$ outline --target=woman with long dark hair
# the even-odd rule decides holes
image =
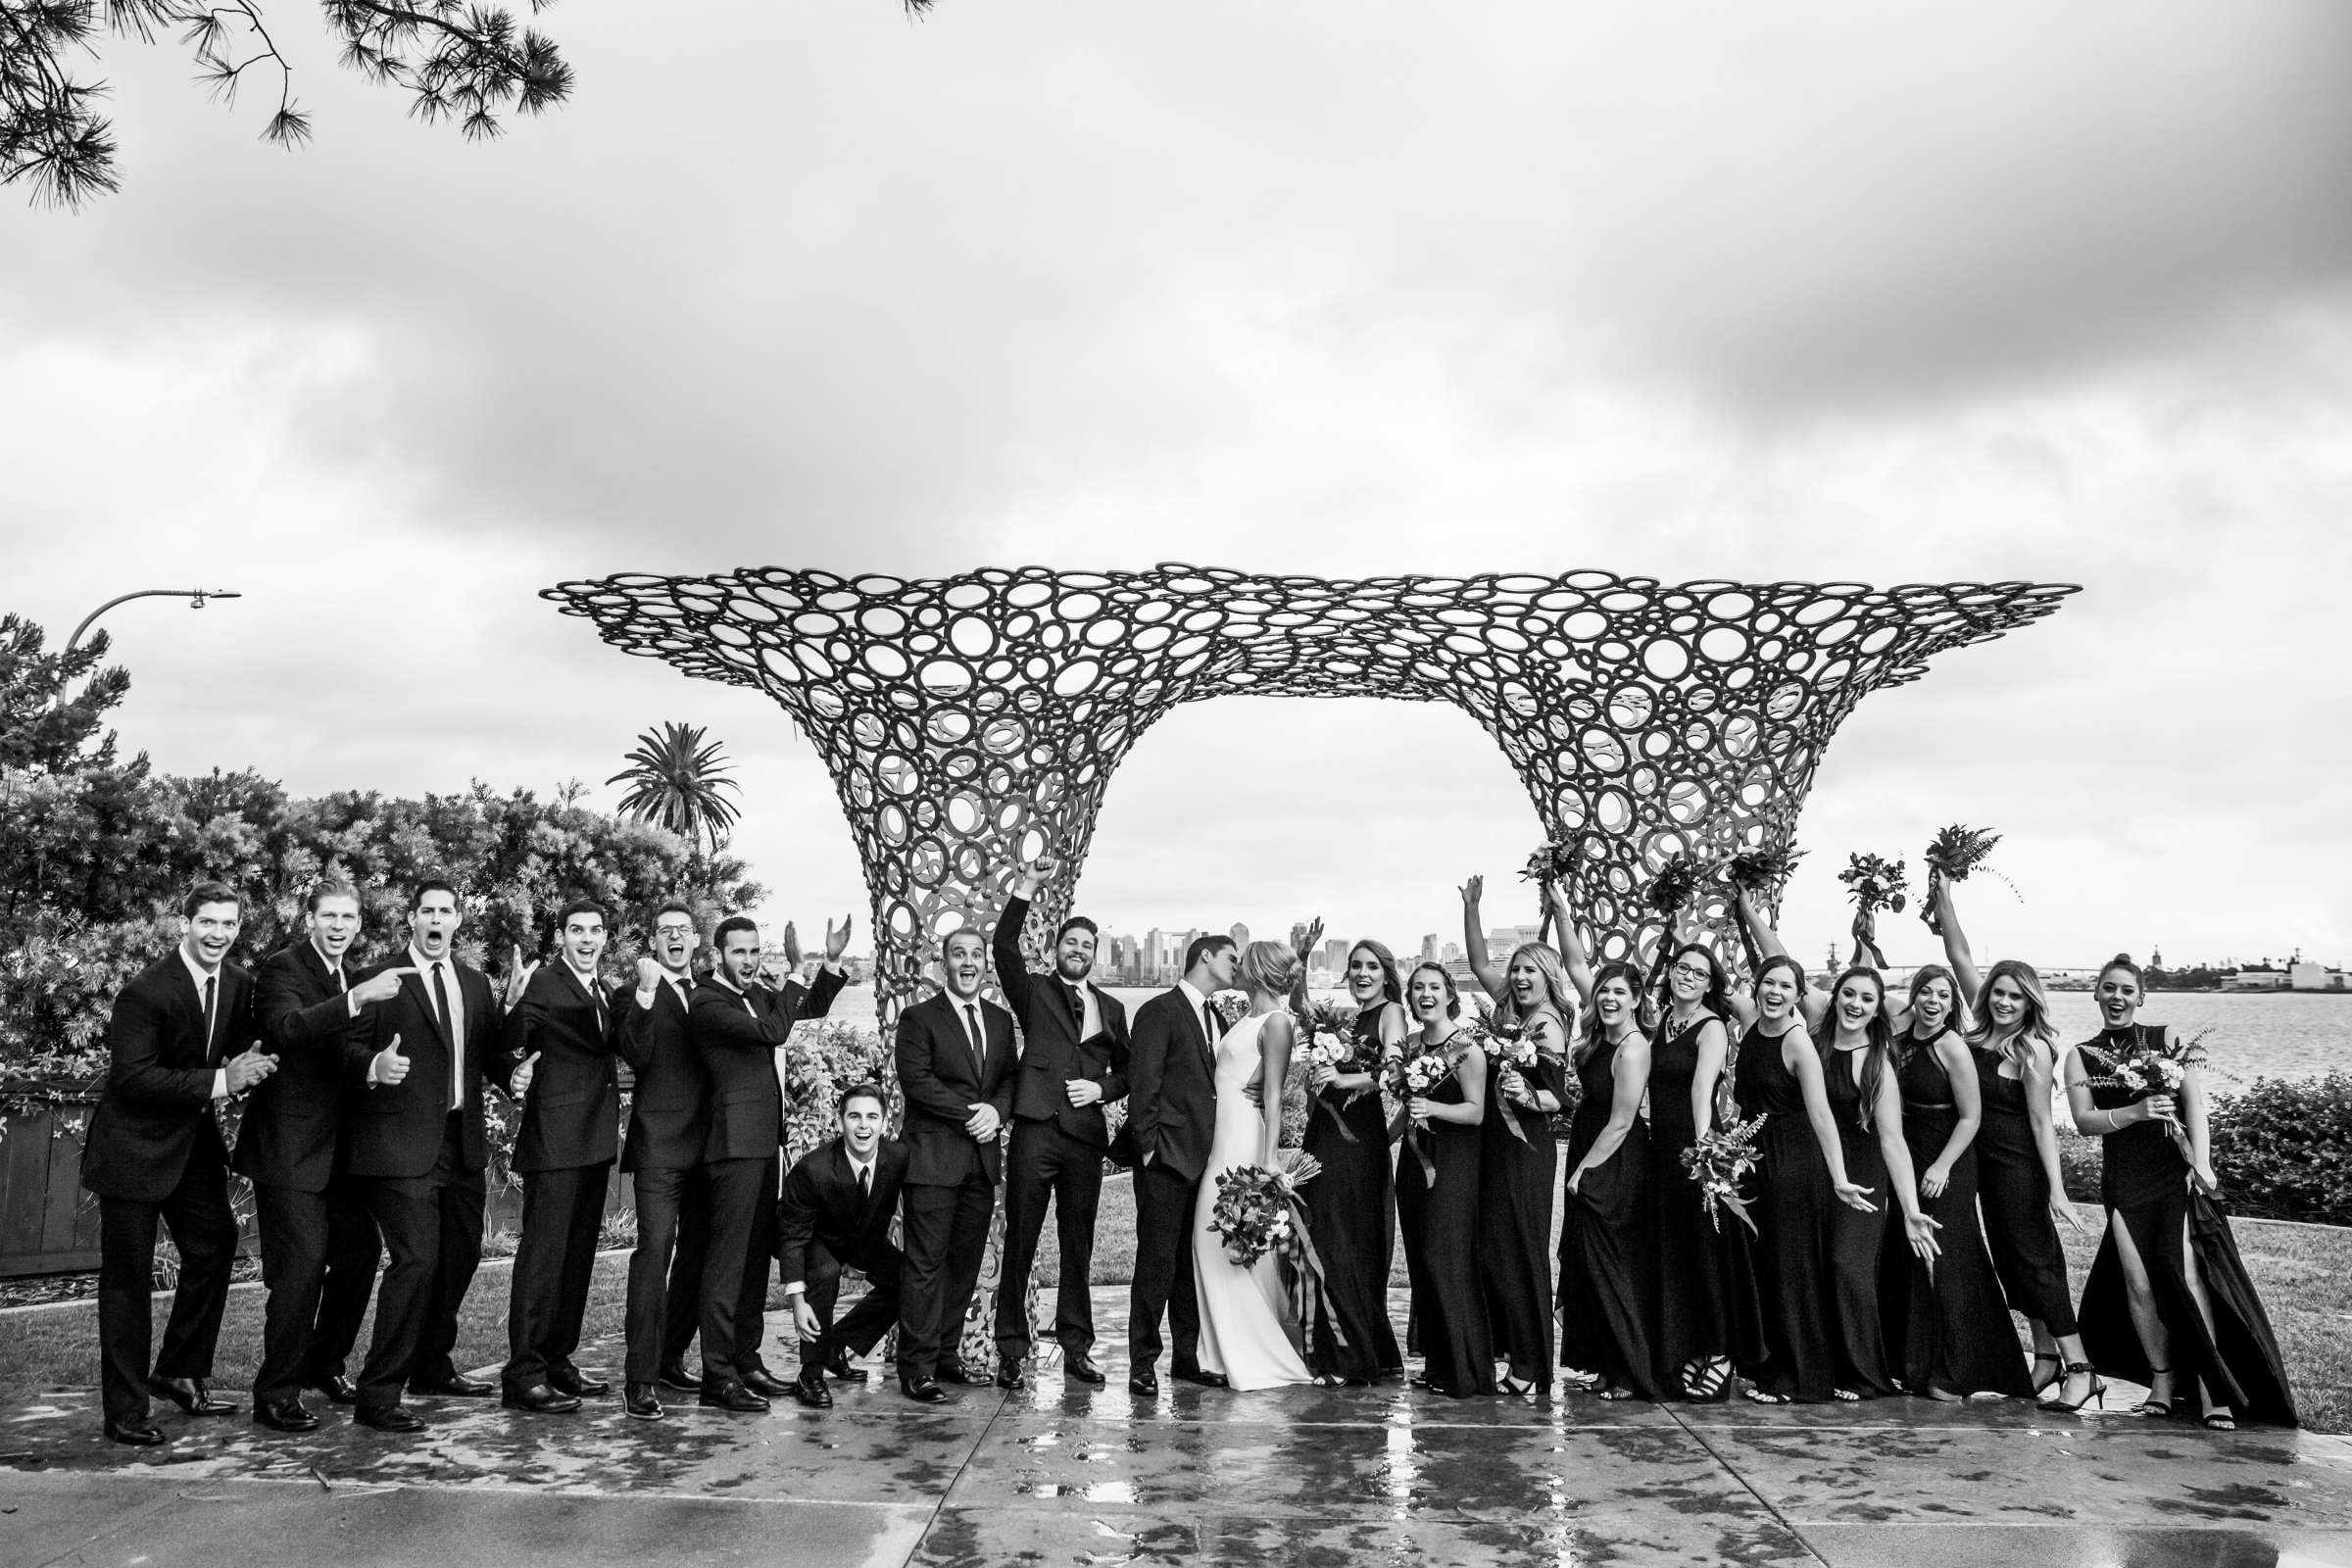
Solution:
[[[2080,1410],[2093,1396],[2092,1370],[2078,1325],[2058,1225],[2082,1232],[2082,1223],[2065,1195],[2052,1109],[2057,1062],[2056,1032],[2043,984],[2031,964],[2004,957],[1981,975],[1957,914],[1948,881],[1938,881],[1934,897],[1947,956],[1962,998],[1970,1000],[1973,1014],[1965,1032],[1984,1114],[1977,1140],[1980,1206],[1990,1254],[2009,1307],[2026,1317],[2034,1345],[2031,1391],[2051,1391],[2047,1405],[2061,1411]]]
[[[1930,963],[1914,971],[1892,1057],[1901,1103],[1903,1136],[1918,1173],[1919,1206],[1936,1225],[1941,1253],[1933,1266],[1915,1256],[1904,1234],[1889,1226],[1882,1268],[1882,1297],[1890,1363],[1909,1392],[1947,1401],[1982,1393],[2023,1397],[2033,1394],[1978,1218],[1977,1133],[1982,1124],[1982,1096],[1972,1056],[1959,1031],[1959,985],[1949,969]]]
[[[1387,1311],[1387,1289],[1396,1230],[1393,1163],[1388,1120],[1379,1087],[1381,1075],[1402,1055],[1406,1022],[1396,962],[1385,945],[1368,939],[1356,943],[1348,956],[1346,982],[1354,1006],[1353,1060],[1348,1070],[1318,1062],[1307,1081],[1311,1102],[1301,1148],[1321,1163],[1321,1173],[1303,1189],[1308,1231],[1324,1268],[1324,1298],[1332,1313],[1309,1326],[1308,1362],[1318,1374],[1358,1386],[1401,1369],[1403,1362]]]
[[[1554,1304],[1551,1237],[1554,1187],[1559,1157],[1548,1118],[1567,1104],[1568,1020],[1575,1014],[1566,974],[1556,954],[1542,945],[1526,944],[1515,951],[1504,972],[1505,993],[1492,1019],[1497,1031],[1515,1031],[1535,1054],[1525,1067],[1512,1064],[1499,1051],[1491,1054],[1490,1110],[1482,1130],[1480,1234],[1483,1280],[1493,1319],[1495,1349],[1509,1364],[1502,1388],[1513,1395],[1547,1394],[1552,1384]]]
[[[2072,1115],[2081,1131],[2103,1139],[2102,1190],[2107,1229],[2082,1297],[2082,1338],[2097,1369],[2149,1386],[2139,1413],[2163,1418],[2185,1408],[2182,1386],[2195,1390],[2197,1418],[2209,1429],[2233,1430],[2237,1416],[2292,1427],[2298,1420],[2275,1335],[2235,1247],[2210,1157],[2207,1098],[2201,1064],[2160,1026],[2139,1023],[2143,975],[2127,955],[2117,955],[2100,973],[2095,993],[2103,1026],[2099,1037],[2069,1049],[2062,1063]]]
[[[1648,1133],[1639,1114],[1649,1074],[1649,1043],[1639,1018],[1642,974],[1628,963],[1609,963],[1593,976],[1592,1012],[1579,1038],[1572,1064],[1582,1092],[1571,1124],[1559,1257],[1563,1363],[1595,1373],[1600,1398],[1660,1397],[1650,1326],[1655,1317],[1653,1227],[1650,1222]]]
[[[1460,1000],[1453,980],[1442,965],[1425,961],[1412,968],[1406,983],[1407,1007],[1418,1028],[1408,1041],[1407,1072],[1419,1058],[1432,1058],[1444,1075],[1422,1093],[1407,1093],[1403,1109],[1409,1128],[1396,1177],[1396,1202],[1424,1368],[1421,1381],[1434,1391],[1457,1397],[1495,1393],[1493,1346],[1478,1255],[1481,1137],[1488,1074],[1485,1054],[1460,1021]]]

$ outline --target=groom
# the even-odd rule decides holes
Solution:
[[[1149,1397],[1159,1392],[1155,1365],[1161,1347],[1160,1320],[1164,1311],[1173,1332],[1173,1376],[1207,1387],[1226,1387],[1225,1377],[1199,1367],[1200,1313],[1193,1275],[1192,1246],[1198,1189],[1215,1128],[1214,1055],[1222,1026],[1209,998],[1233,984],[1239,950],[1230,936],[1213,934],[1196,939],[1187,951],[1185,971],[1177,986],[1139,1006],[1132,1026],[1129,1070],[1129,1122],[1136,1159],[1137,1240],[1131,1291],[1129,1337],[1132,1393]]]

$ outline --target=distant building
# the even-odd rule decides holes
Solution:
[[[2345,979],[2342,970],[2329,969],[2315,960],[2297,959],[2288,966],[2288,988],[2297,992],[2341,991],[2345,989]]]
[[[1229,934],[1237,947],[1245,949],[1250,944],[1250,930],[1245,922],[1237,921],[1229,929]]]
[[[1449,941],[1443,944],[1438,956],[1441,962],[1449,967],[1463,962],[1463,954],[1459,943]]]
[[[1535,925],[1493,927],[1487,934],[1490,958],[1498,963],[1507,962],[1509,956],[1521,946],[1541,942],[1543,927]]]
[[[1438,958],[1439,949],[1437,936],[1433,933],[1423,935],[1420,947],[1420,956],[1425,961],[1434,961]]]
[[[2266,960],[2259,964],[2241,966],[2224,979],[2223,989],[2236,991],[2270,991],[2286,989],[2289,982],[2288,971],[2272,965]]]
[[[1331,938],[1326,941],[1322,952],[1321,966],[1334,975],[1344,975],[1350,946],[1345,938]]]

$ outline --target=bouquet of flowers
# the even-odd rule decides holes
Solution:
[[[1241,1167],[1219,1174],[1209,1228],[1222,1239],[1229,1258],[1239,1267],[1251,1268],[1270,1250],[1296,1256],[1304,1237],[1304,1217],[1298,1201],[1298,1188],[1318,1174],[1321,1166],[1311,1156],[1299,1155],[1286,1168],[1277,1171],[1254,1165]]]
[[[1586,843],[1592,834],[1580,831],[1545,844],[1530,855],[1520,873],[1522,879],[1545,884],[1569,879],[1584,857]]]
[[[1743,1120],[1735,1118],[1713,1128],[1680,1155],[1690,1177],[1700,1185],[1703,1202],[1712,1224],[1719,1232],[1721,1212],[1727,1208],[1754,1234],[1757,1228],[1738,1191],[1741,1180],[1757,1161],[1756,1141],[1768,1116],[1763,1114]]]
[[[1422,1051],[1394,1065],[1395,1093],[1401,1102],[1429,1096],[1452,1074],[1457,1064],[1452,1052],[1444,1047]],[[1426,1144],[1426,1125],[1416,1120],[1407,1129],[1405,1142],[1421,1164],[1425,1177],[1434,1183],[1435,1174],[1434,1156]]]
[[[2184,1081],[2187,1068],[2208,1066],[2208,1054],[2203,1044],[2211,1030],[2203,1030],[2183,1041],[2171,1042],[2161,1030],[2152,1038],[2147,1030],[2135,1025],[2132,1047],[2119,1054],[2095,1044],[2082,1048],[2108,1062],[2108,1071],[2086,1078],[2089,1086],[2123,1088],[2134,1094],[2177,1094]],[[2176,1118],[2164,1118],[2169,1130],[2178,1133],[2181,1130]]]
[[[1491,1058],[1523,1074],[1532,1070],[1536,1064],[1539,1053],[1535,1042],[1522,1026],[1497,1023],[1490,1019],[1481,1025],[1473,1026],[1476,1041]],[[1530,1141],[1516,1116],[1504,1107],[1495,1107],[1506,1129],[1523,1143]]]
[[[1643,900],[1648,907],[1661,915],[1672,917],[1690,904],[1702,882],[1705,866],[1695,856],[1684,851],[1670,858],[1643,890]]]
[[[1982,868],[2015,890],[2004,876],[1983,863],[1999,842],[2002,835],[1954,823],[1938,832],[1923,854],[1930,869],[1927,896],[1921,904],[1920,916],[1934,933],[1941,936],[1942,928],[1935,907],[1935,894],[1942,882],[1964,882],[1973,871]]]
[[[1353,1031],[1351,1011],[1328,1003],[1315,1003],[1298,1022],[1299,1045],[1295,1058],[1309,1078],[1309,1097],[1331,1116],[1342,1138],[1348,1142],[1361,1142],[1346,1122],[1342,1110],[1366,1091],[1361,1088],[1351,1090],[1336,1103],[1332,1099],[1311,1089],[1311,1074],[1319,1067],[1328,1066],[1343,1073],[1361,1070],[1357,1055],[1358,1040]]]
[[[1838,879],[1849,888],[1856,911],[1851,931],[1855,939],[1857,957],[1866,951],[1877,967],[1886,968],[1887,962],[1875,941],[1875,915],[1882,908],[1898,913],[1905,909],[1907,873],[1902,859],[1889,861],[1874,854],[1854,853]]]
[[[1736,891],[1751,893],[1771,893],[1786,883],[1797,861],[1805,854],[1790,843],[1740,851],[1722,864],[1724,877]]]

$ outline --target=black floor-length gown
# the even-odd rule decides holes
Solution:
[[[1495,1352],[1507,1359],[1511,1376],[1548,1390],[1552,1382],[1554,1303],[1552,1287],[1550,1227],[1558,1155],[1546,1112],[1505,1101],[1498,1086],[1502,1065],[1497,1058],[1490,1070],[1487,1116],[1482,1124],[1479,1250]],[[1549,1092],[1559,1104],[1566,1104],[1565,1062],[1545,1053],[1522,1076],[1531,1090]]]
[[[1668,1019],[1652,1052],[1649,1091],[1650,1194],[1655,1212],[1658,1378],[1670,1397],[1689,1398],[1683,1375],[1689,1364],[1720,1356],[1740,1360],[1744,1349],[1751,1357],[1761,1339],[1753,1293],[1735,1290],[1738,1259],[1726,1229],[1740,1229],[1738,1221],[1726,1214],[1719,1224],[1707,1214],[1701,1188],[1681,1160],[1697,1137],[1691,1095],[1698,1064],[1698,1036],[1708,1023],[1721,1021],[1707,1013],[1678,1031]],[[1727,1376],[1711,1399],[1729,1398],[1733,1381]]]
[[[1576,1193],[1562,1192],[1565,1206],[1560,1243],[1561,1360],[1566,1365],[1599,1375],[1603,1385],[1628,1389],[1647,1399],[1660,1397],[1650,1326],[1654,1320],[1654,1238],[1648,1194],[1649,1166],[1647,1127],[1638,1118],[1610,1158],[1585,1174]],[[1581,1092],[1564,1159],[1572,1175],[1594,1146],[1610,1118],[1615,1090],[1615,1051],[1602,1048],[1575,1065]]]
[[[2149,1277],[2157,1312],[2168,1334],[2177,1411],[2198,1415],[2197,1379],[2239,1419],[2287,1426],[2300,1424],[2273,1328],[2238,1253],[2224,1206],[2212,1197],[2189,1191],[2189,1166],[2161,1122],[2150,1119],[2103,1135],[2102,1200],[2109,1214],[2120,1217]],[[2080,1316],[2085,1353],[2102,1373],[2145,1385],[2153,1371],[2130,1316],[2124,1267],[2111,1231],[2103,1240],[2084,1288]],[[2161,1041],[2163,1026],[2135,1026],[2128,1031],[2108,1031],[2080,1048],[2086,1069],[2094,1079],[2111,1071],[2115,1058],[2132,1049],[2138,1032]],[[2157,1091],[2094,1084],[2089,1091],[2099,1109],[2120,1109]],[[2196,1267],[2214,1315],[2210,1333],[2188,1288],[2188,1267]]]
[[[1757,1143],[1759,1152],[1751,1212],[1757,1223],[1757,1285],[1766,1337],[1766,1355],[1745,1371],[1763,1391],[1799,1401],[1829,1400],[1837,1384],[1838,1366],[1830,1342],[1826,1302],[1830,1288],[1828,1210],[1837,1203],[1821,1150],[1809,1121],[1799,1082],[1781,1059],[1785,1040],[1751,1026],[1739,1044],[1734,1091],[1743,1117],[1767,1116]],[[1795,1046],[1808,1052],[1814,1048],[1799,1026]]]
[[[1971,1046],[1971,1054],[1979,1080],[1983,1122],[1974,1146],[1978,1152],[1979,1199],[1987,1247],[2009,1308],[2042,1324],[2055,1337],[2075,1334],[2077,1323],[2063,1249],[2050,1208],[2051,1191],[2028,1117],[2025,1080],[2001,1074],[2001,1054]]]
[[[1433,1118],[1425,1130],[1408,1132],[1396,1165],[1396,1200],[1399,1234],[1405,1251],[1418,1347],[1424,1358],[1423,1376],[1439,1391],[1458,1397],[1495,1393],[1492,1338],[1477,1250],[1481,1141],[1480,1128]],[[1451,1072],[1427,1098],[1439,1103],[1459,1104],[1464,1098],[1457,1075]],[[1411,1144],[1417,1138],[1435,1171],[1427,1174]]]
[[[1350,1095],[1337,1090],[1319,1095],[1310,1108],[1301,1148],[1324,1167],[1303,1189],[1309,1234],[1324,1269],[1324,1298],[1332,1313],[1309,1326],[1307,1362],[1314,1371],[1360,1384],[1400,1369],[1404,1362],[1387,1312],[1387,1289],[1396,1231],[1393,1155],[1382,1094],[1377,1088]],[[1358,1064],[1377,1073],[1382,1050],[1377,1028],[1381,1005],[1360,1012],[1353,1032]]]
[[[1888,1220],[1882,1265],[1882,1292],[1887,1357],[1907,1389],[1923,1394],[1932,1389],[1959,1396],[1987,1393],[2023,1397],[2033,1392],[1979,1222],[1976,1139],[1954,1161],[1940,1197],[1919,1199],[1923,1210],[1938,1223],[1939,1254],[1931,1267],[1911,1250],[1902,1226]],[[1933,1043],[1906,1039],[1897,1069],[1903,1108],[1903,1131],[1916,1174],[1924,1174],[1942,1154],[1960,1119],[1951,1085]]]
[[[1825,1052],[1825,1086],[1833,1119],[1837,1123],[1848,1181],[1869,1190],[1874,1208],[1865,1212],[1834,1199],[1829,1208],[1830,1338],[1838,1367],[1837,1388],[1869,1397],[1895,1393],[1882,1332],[1879,1282],[1887,1227],[1899,1223],[1900,1201],[1887,1185],[1890,1178],[1876,1127],[1863,1127],[1864,1093],[1857,1076],[1864,1068],[1868,1050]]]

